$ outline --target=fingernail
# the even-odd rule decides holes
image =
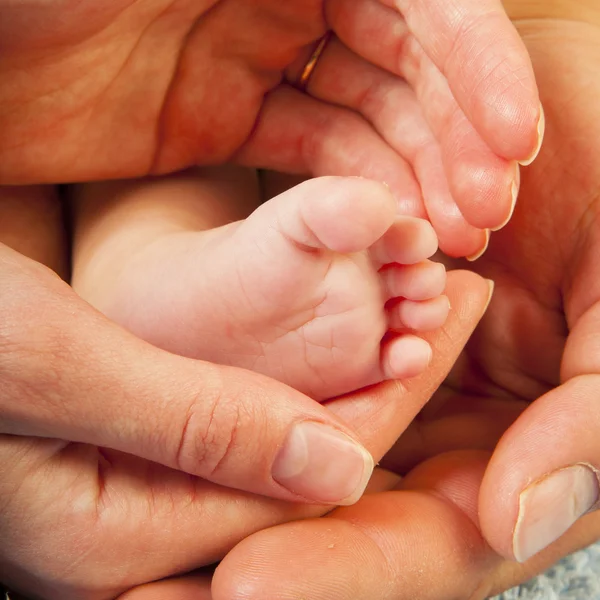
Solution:
[[[495,288],[495,281],[494,281],[490,279],[485,280],[487,281],[489,288],[489,295],[483,311],[482,314],[483,316],[486,313],[492,300]]]
[[[538,156],[542,146],[545,132],[545,115],[544,111],[543,106],[540,105],[540,115],[537,128],[538,138],[536,147],[534,151],[531,156],[527,160],[519,161],[522,166],[527,166],[534,162],[537,157]]]
[[[486,251],[489,245],[490,239],[490,234],[491,236],[490,230],[486,229],[485,232],[486,236],[484,245],[481,250],[474,254],[465,258],[468,260],[466,261],[473,262],[479,259]]]
[[[579,464],[558,470],[530,485],[521,494],[519,500],[519,512],[513,536],[513,553],[517,562],[524,562],[557,540],[582,516],[591,510],[598,503],[599,491],[598,473],[591,465]]]
[[[515,177],[511,183],[510,189],[511,199],[511,205],[509,213],[505,221],[498,226],[491,229],[492,232],[496,232],[504,228],[511,220],[515,210],[519,191],[520,183],[520,169],[518,163],[516,166],[516,173]]]
[[[325,504],[348,505],[354,504],[362,496],[374,468],[373,458],[363,447],[342,432],[328,426],[313,422],[302,422],[293,427],[275,460],[272,469],[272,478],[293,493],[313,501]]]

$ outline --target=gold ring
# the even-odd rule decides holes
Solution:
[[[300,75],[296,83],[296,87],[301,91],[306,91],[310,79],[322,54],[326,47],[332,36],[332,32],[328,31],[320,40],[305,66]]]

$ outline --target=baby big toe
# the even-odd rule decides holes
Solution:
[[[421,374],[428,366],[432,357],[432,351],[430,345],[424,340],[416,336],[407,334],[395,337],[384,343],[382,348],[381,359],[381,368],[385,379],[406,379]]]
[[[358,252],[365,250],[382,237],[395,220],[396,203],[389,189],[379,182],[361,178],[322,177],[309,180],[267,203],[261,209],[263,214],[270,209],[273,213],[273,219],[286,238],[309,249],[326,249],[344,254]]]
[[[450,308],[450,304],[446,296],[438,296],[437,298],[421,301],[401,300],[391,306],[388,310],[388,323],[391,330],[399,331],[409,329],[417,331],[430,331],[440,328],[446,321]]]

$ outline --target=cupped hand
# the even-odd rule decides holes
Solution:
[[[538,160],[523,172],[521,192],[513,220],[505,230],[494,235],[487,255],[475,265],[475,270],[496,282],[494,300],[444,388],[426,408],[413,430],[388,466],[404,470],[437,453],[442,447],[495,449],[480,490],[479,517],[483,534],[492,547],[506,559],[526,562],[553,543],[589,511],[585,540],[590,541],[600,533],[600,517],[593,513],[600,500],[600,422],[596,399],[600,390],[600,274],[597,257],[600,253],[600,109],[600,84],[594,74],[600,58],[600,9],[596,2],[567,3],[521,2],[507,3],[532,57],[548,123],[544,147]],[[418,440],[420,451],[407,458],[410,441]]]
[[[447,381],[380,464],[405,476],[399,483],[393,476],[353,506],[334,510],[327,518],[282,525],[252,535],[233,550],[219,566],[213,579],[201,575],[136,590],[126,600],[153,600],[158,589],[175,600],[190,599],[189,589],[211,590],[210,600],[307,597],[313,600],[415,600],[482,599],[516,585],[575,550],[588,545],[600,535],[600,516],[596,511],[576,519],[597,505],[600,462],[597,398],[600,391],[597,341],[599,288],[597,270],[600,236],[597,201],[600,188],[600,119],[598,104],[600,86],[595,75],[600,58],[600,13],[594,3],[513,2],[509,6],[533,59],[548,119],[546,143],[538,161],[523,173],[523,188],[512,223],[493,237],[489,252],[474,268],[496,282],[495,294],[486,316]]]
[[[0,436],[0,570],[2,582],[34,598],[70,600],[108,600],[134,586],[213,563],[249,534],[278,523],[321,514],[329,508],[314,503],[321,498],[329,502],[349,478],[343,467],[344,456],[353,452],[342,444],[352,444],[363,462],[361,446],[351,438],[358,436],[376,460],[383,455],[442,380],[482,314],[490,288],[478,275],[457,272],[450,280],[448,292],[456,309],[444,332],[431,339],[435,360],[428,373],[405,388],[392,384],[333,402],[327,409],[273,381],[172,356],[145,345],[106,321],[74,296],[67,286],[36,264],[11,251],[2,250],[2,273],[18,268],[22,284],[2,296],[4,320],[0,338],[1,428],[6,435]],[[309,464],[304,473],[292,472],[284,487],[270,472],[276,456],[292,427],[309,423],[313,429],[301,439],[304,455],[292,467]],[[15,305],[30,318],[28,332],[14,326]],[[281,502],[227,488],[218,484],[241,487],[298,503]],[[313,432],[317,422],[326,434],[320,446]],[[359,470],[368,475],[371,457]],[[36,353],[26,345],[34,338]],[[313,504],[303,502],[310,491]]]
[[[597,263],[600,252],[600,132],[600,83],[594,75],[600,58],[600,8],[592,2],[567,10],[565,19],[558,10],[554,21],[531,21],[523,23],[522,32],[534,59],[551,125],[543,159],[531,170],[525,182],[517,218],[509,231],[499,236],[484,270],[499,284],[496,306],[480,335],[488,340],[486,352],[480,352],[480,363],[492,383],[517,397],[534,402],[501,439],[484,480],[480,500],[480,515],[484,534],[493,547],[506,557],[524,561],[561,536],[579,517],[596,508],[599,498],[600,456],[600,420],[597,403],[600,386],[600,271]],[[581,15],[579,21],[568,19],[572,13]],[[511,371],[509,363],[520,367]]]
[[[456,5],[444,2],[373,0],[291,0],[287,2],[235,0],[164,0],[83,2],[59,0],[50,3],[35,0],[23,3],[0,1],[0,184],[67,182],[129,177],[178,170],[193,164],[218,163],[233,159],[252,165],[314,175],[362,175],[388,182],[403,212],[429,216],[440,235],[441,247],[453,255],[477,254],[487,242],[485,229],[501,226],[509,217],[518,183],[518,160],[530,161],[540,147],[543,119],[529,58],[498,0],[463,0]],[[337,35],[326,48],[305,95],[285,82],[295,81],[318,39],[331,27]]]

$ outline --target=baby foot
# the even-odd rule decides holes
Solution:
[[[431,225],[423,219],[397,216],[394,198],[383,184],[364,179],[328,177],[310,180],[263,204],[245,220],[206,232],[173,233],[152,244],[123,279],[108,314],[146,340],[174,353],[224,364],[229,364],[264,373],[320,400],[385,380],[409,378],[425,370],[432,354],[428,343],[412,332],[434,329],[444,324],[450,304],[441,294],[445,286],[445,269],[439,264],[424,260],[437,250],[437,239]]]

